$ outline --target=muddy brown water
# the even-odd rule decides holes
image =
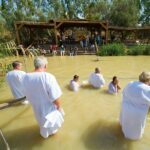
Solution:
[[[130,81],[138,79],[138,75],[144,70],[150,71],[150,57],[146,56],[138,56],[134,57],[130,56],[110,57],[100,57],[98,62],[96,56],[81,56],[71,57],[67,56],[61,57],[57,56],[55,57],[48,57],[49,64],[47,70],[49,72],[55,75],[60,85],[63,92],[61,99],[61,104],[65,111],[65,121],[62,127],[56,135],[48,138],[49,139],[43,139],[39,134],[39,129],[30,105],[17,105],[0,111],[0,126],[8,143],[9,143],[11,149],[18,150],[67,150],[138,150],[150,150],[150,113],[148,116],[144,136],[140,141],[134,141],[126,140],[123,136],[119,124],[119,116],[121,100],[121,93],[124,86]],[[78,74],[80,77],[80,82],[87,80],[89,76],[94,70],[95,67],[100,67],[106,81],[106,84],[103,89],[97,90],[88,86],[81,88],[79,92],[74,93],[68,89],[68,84],[74,74]],[[121,91],[116,95],[108,95],[107,90],[108,84],[114,75],[118,76],[120,81]],[[0,103],[13,98],[6,81],[0,89]],[[26,70],[24,64],[24,69],[28,72],[33,71],[33,59],[27,57],[26,59],[13,57],[11,60],[19,59],[23,62],[26,62]],[[5,147],[0,136],[0,149],[5,149]]]

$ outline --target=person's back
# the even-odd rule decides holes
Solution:
[[[40,128],[40,133],[42,137],[46,138],[50,135],[55,134],[57,131],[61,126],[64,121],[63,116],[62,109],[60,108],[59,99],[62,94],[61,90],[55,78],[52,74],[45,72],[46,71],[47,59],[44,57],[38,57],[34,60],[35,70],[35,71],[31,73],[27,73],[24,78],[23,81],[24,88],[24,92],[31,104],[36,118]]]
[[[113,94],[119,93],[117,92],[121,89],[119,85],[119,81],[117,77],[118,76],[114,76],[111,82],[109,83],[108,88],[108,93]]]
[[[150,73],[147,73],[143,72],[139,77],[139,81],[130,82],[124,89],[123,91],[122,104],[120,116],[120,123],[122,127],[122,131],[123,131],[125,137],[131,139],[136,140],[141,138],[144,132],[145,125],[146,121],[146,115],[147,115],[150,104]]]
[[[23,71],[21,71],[22,64],[20,64],[22,63],[18,61],[14,61],[12,64],[12,65],[14,69],[14,70],[11,71],[7,73],[6,78],[6,79],[8,83],[12,93],[15,98],[21,98],[25,96],[23,92],[22,82],[23,78],[26,73]]]
[[[79,80],[79,76],[78,75],[74,75],[73,80],[70,81],[70,89],[74,91],[78,91],[80,86],[78,82]]]
[[[57,85],[58,85],[56,80],[54,76],[52,74],[44,72],[35,72],[31,73],[27,73],[25,77],[24,78],[24,88],[29,90],[25,90],[25,93],[29,100],[32,105],[36,107],[32,107],[35,109],[41,109],[41,112],[45,113],[42,115],[46,115],[48,112],[46,111],[44,110],[48,110],[49,111],[50,108],[52,108],[54,107],[53,100],[60,96],[62,93],[60,89]],[[57,97],[55,96],[58,95]],[[47,109],[48,107],[49,109]],[[35,111],[37,110],[33,110]],[[56,92],[58,93],[55,93]]]
[[[146,100],[146,96],[145,98],[144,96],[145,100],[143,98],[144,94],[148,93],[149,91],[150,93],[150,88],[149,86],[138,81],[133,81],[135,82],[131,82],[124,88],[123,93],[123,102],[132,103],[130,104],[138,105],[139,108],[140,105],[138,104],[143,104],[141,105],[142,107],[147,106],[146,103],[147,103]]]
[[[17,98],[21,98],[25,96],[23,93],[22,82],[23,78],[25,74],[25,72],[20,70],[14,70],[9,72],[8,72],[6,76],[7,80],[8,83],[14,97]]]
[[[108,86],[108,93],[113,94],[117,93],[117,89],[115,85],[111,82],[110,82]]]
[[[89,78],[89,84],[90,84],[95,88],[100,88],[104,86],[105,82],[105,81],[102,74],[100,74],[100,72],[98,68],[95,68],[95,73],[92,73]]]

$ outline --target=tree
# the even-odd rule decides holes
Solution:
[[[142,9],[142,13],[140,18],[140,22],[144,25],[150,25],[150,1],[146,0],[141,0]]]
[[[138,4],[138,0],[113,0],[112,3],[111,7],[111,11],[110,20],[113,25],[118,26],[126,26],[124,27],[132,26],[136,26],[138,22],[140,13],[139,5]]]

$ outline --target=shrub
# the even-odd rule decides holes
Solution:
[[[103,56],[116,56],[125,55],[125,45],[121,43],[122,44],[114,43],[112,44],[103,45],[102,48],[101,46],[97,54]]]
[[[130,49],[129,47],[127,54],[130,55],[150,55],[150,45],[138,45],[134,46],[133,45]]]
[[[145,48],[145,50],[143,52],[144,55],[150,55],[150,45],[146,45]]]

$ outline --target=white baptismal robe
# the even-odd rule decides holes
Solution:
[[[52,74],[44,72],[36,72],[32,73],[27,73],[25,77],[24,78],[23,84],[24,86],[24,90],[25,94],[32,106],[34,111],[34,113],[39,124],[40,128],[40,134],[45,138],[46,138],[50,135],[55,133],[61,126],[64,121],[62,113],[56,109],[56,105],[53,102],[62,95],[61,89],[60,88],[55,78]]]
[[[117,87],[111,82],[110,82],[108,87],[108,91],[110,94],[114,94],[117,93]]]
[[[76,91],[78,91],[80,86],[78,82],[76,82],[73,80],[70,81],[70,86],[71,90]]]
[[[95,88],[100,88],[104,86],[105,82],[105,81],[102,74],[96,73],[92,73],[89,78],[89,84],[90,84]]]
[[[23,78],[26,73],[24,71],[18,70],[13,70],[9,72],[8,72],[6,76],[6,79],[8,83],[12,93],[15,98],[21,98],[25,96],[23,92],[23,89],[22,84]]]
[[[124,88],[123,92],[123,96],[122,107],[120,115],[120,123],[122,127],[122,131],[123,131],[125,137],[131,139],[136,140],[141,138],[144,132],[144,129],[146,121],[146,117],[150,104],[150,86],[147,85],[141,82],[135,81],[136,82],[131,82]]]

